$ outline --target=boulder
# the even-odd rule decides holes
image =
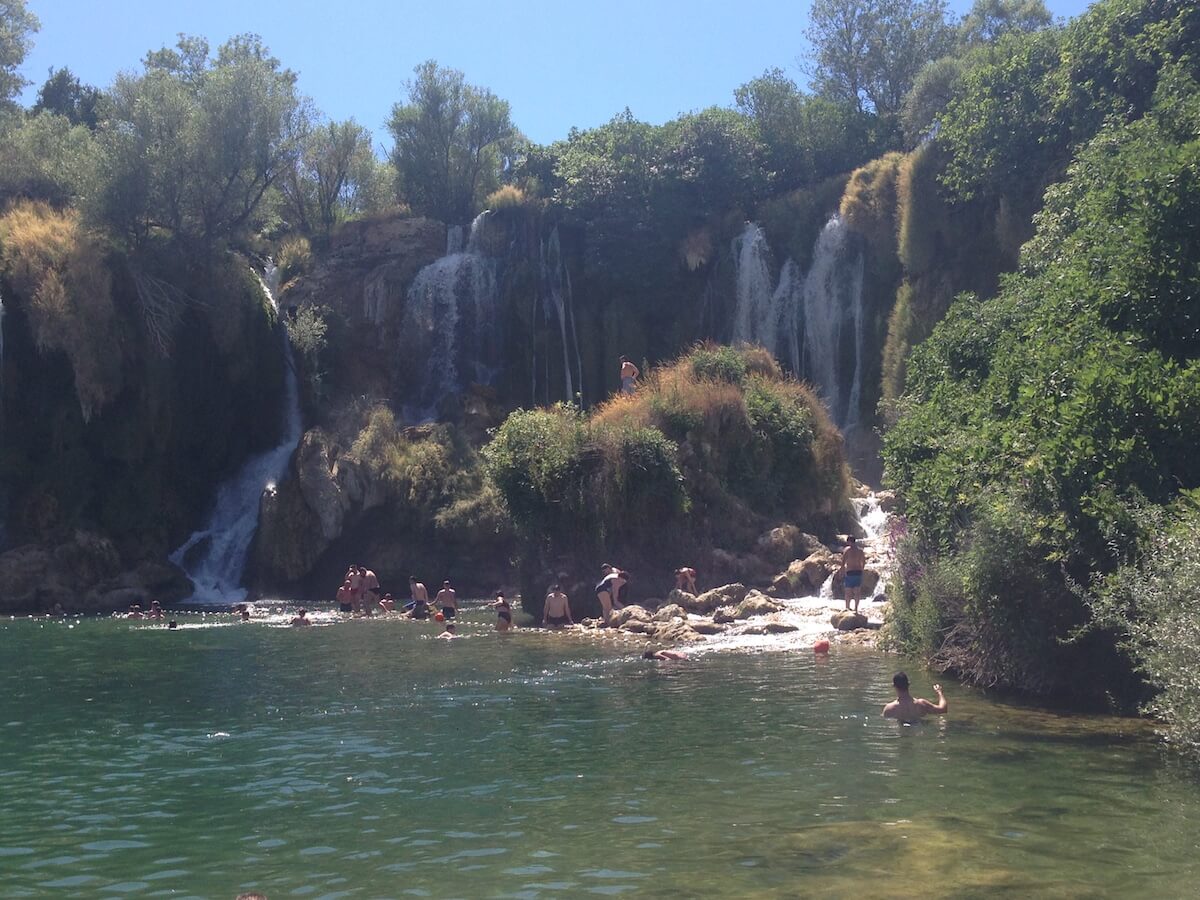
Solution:
[[[898,506],[898,500],[894,491],[888,490],[883,490],[876,492],[875,497],[879,504],[882,511],[889,514],[895,512]]]
[[[761,592],[755,590],[750,592],[730,613],[735,619],[744,620],[756,616],[766,615],[777,612],[783,609],[782,605],[772,600]]]
[[[794,560],[789,564],[788,569],[773,580],[769,593],[775,597],[787,597],[806,596],[818,594],[822,586],[832,572],[836,571],[840,565],[838,557],[826,549],[822,548],[802,560]]]
[[[850,631],[868,627],[868,620],[866,616],[860,613],[856,613],[849,610],[842,610],[833,614],[830,620],[831,625],[840,631]]]
[[[778,634],[794,632],[799,630],[798,626],[786,623],[773,621],[764,623],[765,633],[772,634]]]
[[[804,558],[818,552],[828,552],[820,539],[813,535],[802,531],[794,525],[780,525],[763,534],[757,539],[755,551],[756,555],[777,567],[797,558]]]
[[[696,595],[688,592],[677,589],[673,589],[668,595],[665,602],[670,605],[676,605],[685,609],[689,608],[689,604],[694,604],[696,600]]]
[[[722,586],[702,593],[689,601],[678,604],[689,612],[701,614],[711,613],[721,606],[740,603],[748,593],[747,587],[739,582]],[[676,600],[685,599],[687,595]]]
[[[655,611],[652,617],[655,621],[664,622],[668,622],[675,618],[680,618],[686,621],[688,614],[687,610],[680,605],[676,604],[669,604]]]
[[[702,641],[704,637],[684,621],[659,624],[652,632],[648,625],[646,634],[651,635],[655,640],[673,643],[686,643]]]
[[[723,625],[708,621],[699,621],[690,623],[691,628],[699,634],[709,636],[724,633],[727,629]]]
[[[609,620],[610,627],[621,627],[632,621],[646,622],[650,621],[652,617],[650,612],[644,608],[638,605],[628,605],[614,611]]]

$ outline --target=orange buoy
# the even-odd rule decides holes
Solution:
[[[435,621],[441,622],[445,621],[445,617],[443,613],[439,611],[434,616]]]
[[[814,653],[819,654],[827,654],[830,650],[830,641],[827,639],[819,639],[814,643],[813,648]]]

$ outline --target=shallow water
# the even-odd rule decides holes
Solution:
[[[433,625],[375,619],[300,630],[232,622],[228,616],[188,617],[179,630],[122,620],[0,621],[0,896],[232,896],[253,889],[270,896],[566,897],[592,894],[667,897],[756,897],[1193,896],[1200,869],[1200,785],[1159,751],[1148,728],[1134,721],[1060,716],[1002,705],[949,685],[950,717],[907,729],[880,718],[895,661],[874,652],[839,647],[824,661],[803,650],[701,652],[685,663],[649,663],[632,646],[529,631],[497,636],[486,612],[468,612],[463,639],[441,642]],[[913,672],[916,693],[929,695],[930,679]]]

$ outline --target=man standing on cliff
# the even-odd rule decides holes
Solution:
[[[636,380],[640,374],[638,368],[623,354],[620,358],[620,369],[621,393],[627,395],[631,395],[635,392],[636,384]]]
[[[842,554],[842,564],[841,569],[844,575],[844,594],[845,606],[846,610],[851,610],[851,600],[853,600],[853,612],[857,613],[862,592],[862,585],[866,559],[864,551],[857,545],[856,538],[850,534],[847,538],[847,544]]]
[[[884,717],[893,718],[904,724],[912,724],[919,721],[928,713],[943,715],[948,712],[948,703],[943,694],[940,684],[934,684],[933,688],[939,699],[937,705],[924,698],[913,698],[909,691],[909,681],[905,672],[897,672],[892,680],[898,698],[884,706],[882,713]]]

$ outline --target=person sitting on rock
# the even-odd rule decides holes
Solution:
[[[390,613],[395,611],[395,602],[390,592],[388,592],[380,599],[378,604],[384,613]]]
[[[841,571],[844,575],[844,592],[845,608],[850,611],[853,600],[853,612],[857,613],[862,594],[863,577],[866,560],[865,553],[858,545],[854,535],[848,535],[846,546],[842,554]]]
[[[934,684],[933,688],[939,699],[937,705],[924,698],[913,698],[910,693],[908,676],[903,672],[897,672],[892,681],[897,694],[897,699],[885,705],[882,712],[883,717],[898,719],[902,724],[912,724],[918,722],[928,713],[943,715],[948,712],[948,703],[939,684]]]
[[[567,595],[560,590],[560,586],[556,583],[551,588],[545,599],[542,626],[556,628],[574,624],[571,614]]]
[[[409,617],[416,620],[424,620],[429,618],[429,600],[426,586],[417,580],[415,576],[409,577],[411,601],[403,607],[407,612]]]
[[[694,568],[686,567],[682,567],[675,570],[676,590],[685,591],[694,595],[698,593],[696,582],[696,572]]]

